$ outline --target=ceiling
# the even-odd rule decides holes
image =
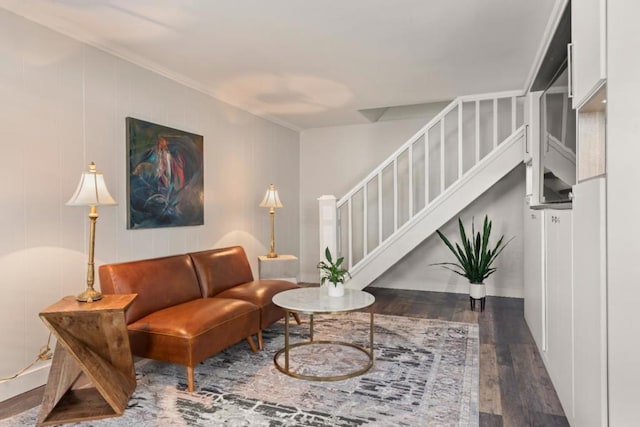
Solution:
[[[297,130],[327,126],[366,123],[380,114],[361,114],[359,110],[379,111],[383,108],[437,102],[463,95],[526,88],[550,17],[563,0],[171,0],[0,0],[0,7],[155,71],[231,104]]]

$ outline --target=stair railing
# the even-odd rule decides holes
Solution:
[[[345,258],[346,265],[351,270],[386,241],[392,235],[435,200],[443,195],[446,190],[519,128],[524,122],[524,98],[521,90],[497,93],[459,97],[454,100],[338,201],[333,216],[336,229],[335,239],[321,236],[321,249],[326,245]],[[326,213],[326,200],[321,203],[320,222],[325,221],[322,210]]]

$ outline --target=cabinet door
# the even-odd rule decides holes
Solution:
[[[606,75],[606,0],[579,0],[571,2],[572,22],[572,46],[571,51],[573,107],[575,110],[584,103],[604,80]]]
[[[545,340],[544,334],[545,328],[544,310],[543,271],[543,249],[542,245],[543,239],[543,223],[544,211],[525,208],[524,230],[524,313],[526,322],[538,347],[541,352],[545,350],[544,344]]]
[[[606,301],[606,265],[605,232],[606,228],[605,207],[605,178],[596,178],[576,185],[573,190],[575,197],[573,203],[574,246],[574,324],[575,342],[574,346],[575,392],[575,425],[588,427],[607,425],[607,414]]]
[[[546,263],[546,295],[547,317],[547,348],[546,352],[547,364],[551,378],[566,415],[570,421],[573,417],[573,306],[572,283],[572,235],[571,210],[545,210],[545,219],[546,239],[545,243]]]

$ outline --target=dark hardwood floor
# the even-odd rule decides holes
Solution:
[[[470,312],[468,295],[432,292],[395,290],[370,287],[366,290],[376,296],[375,313],[399,315],[474,323],[479,324],[480,347],[480,426],[569,426],[542,361],[524,320],[523,299],[487,297],[485,312]],[[0,420],[38,405],[42,399],[43,389],[39,389],[0,403]]]
[[[480,350],[480,387],[479,394],[480,426],[569,426],[552,384],[524,319],[524,304],[522,299],[513,298],[487,297],[484,313],[469,310],[469,295],[418,291],[403,291],[370,287],[365,289],[376,297],[375,313],[400,315],[479,324]]]

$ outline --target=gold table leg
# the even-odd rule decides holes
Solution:
[[[316,381],[337,381],[355,377],[364,374],[373,366],[374,360],[374,314],[373,306],[370,310],[369,350],[359,345],[342,341],[330,341],[328,340],[314,341],[313,330],[313,314],[310,315],[310,340],[291,344],[289,334],[289,310],[286,311],[285,322],[285,341],[284,348],[280,349],[274,356],[274,363],[277,369],[285,374],[295,378]],[[300,374],[291,370],[289,364],[289,353],[292,348],[315,344],[320,345],[337,345],[354,348],[362,352],[367,356],[368,360],[365,365],[361,368],[343,375],[321,376]],[[284,352],[285,362],[283,367],[277,358]]]
[[[285,338],[284,336],[285,342],[285,370],[289,372],[289,352],[290,348],[289,341],[289,312],[287,309],[285,317]]]
[[[374,315],[373,308],[371,308],[370,311],[370,347],[369,345],[370,351],[370,357],[373,364],[374,352]]]

